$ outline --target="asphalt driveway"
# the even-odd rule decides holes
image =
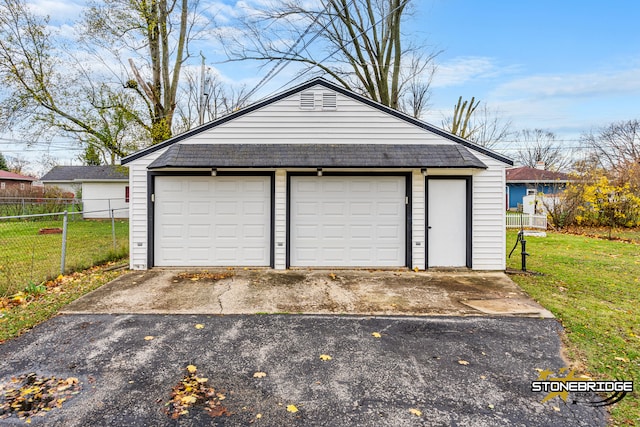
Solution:
[[[561,359],[560,326],[554,319],[506,317],[391,317],[291,315],[121,315],[87,314],[83,315],[61,315],[0,346],[0,385],[13,377],[32,372],[39,376],[77,377],[81,386],[80,392],[41,417],[32,417],[31,425],[64,426],[175,426],[179,425],[272,426],[605,426],[606,414],[604,409],[564,402],[558,397],[542,404],[543,394],[530,392],[530,384],[542,369],[557,371],[567,364]],[[173,420],[164,412],[173,387],[181,381],[190,363],[223,398],[224,413],[213,418],[197,407]],[[14,416],[0,421],[0,425],[25,425]],[[299,412],[287,412],[287,405],[295,405]],[[253,377],[256,372],[267,374],[261,378]],[[320,355],[331,356],[330,360],[321,360]]]

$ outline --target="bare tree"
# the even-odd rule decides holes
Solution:
[[[544,164],[544,169],[554,171],[558,171],[567,168],[570,164],[570,156],[563,154],[563,148],[556,140],[556,135],[550,131],[539,129],[525,129],[516,133],[515,139],[520,145],[517,156],[517,159],[523,166],[536,167],[540,164]]]
[[[469,139],[479,145],[489,148],[495,148],[509,139],[513,133],[511,120],[505,118],[500,111],[491,109],[484,103],[475,113],[472,119],[473,123],[472,127],[473,131]]]
[[[443,127],[453,134],[462,137],[460,138],[470,139],[473,135],[475,131],[471,119],[480,102],[479,100],[476,102],[473,96],[470,101],[466,100],[462,101],[462,96],[460,96],[457,103],[454,107],[453,117],[446,119],[443,123]]]
[[[187,130],[200,124],[200,118],[205,123],[212,121],[246,106],[248,101],[246,85],[236,87],[224,83],[209,69],[204,72],[204,83],[201,83],[201,78],[195,70],[191,69],[184,73],[185,84],[183,84],[179,93],[179,101],[176,111],[176,122],[174,126],[178,132]]]
[[[454,134],[488,148],[492,148],[508,139],[512,134],[511,125],[511,121],[503,118],[500,112],[489,108],[485,102],[480,109],[480,100],[476,101],[474,96],[470,101],[463,101],[461,95],[457,103],[454,107],[453,115],[445,118],[442,122],[443,128]]]
[[[151,118],[151,139],[154,144],[167,139],[172,135],[172,123],[182,66],[189,56],[188,47],[189,40],[194,36],[193,31],[200,18],[195,11],[199,2],[184,0],[105,0],[92,2],[85,16],[88,35],[99,41],[117,56],[123,51],[130,53],[145,52],[138,57],[138,63],[130,57],[129,64],[133,77],[125,85],[134,90],[145,102]],[[151,74],[145,79],[144,74]],[[141,65],[147,68],[141,70]]]
[[[596,155],[601,167],[610,172],[610,176],[614,177],[618,181],[631,183],[636,188],[640,188],[640,120],[635,119],[626,121],[615,122],[601,128],[596,131],[592,131],[586,134],[581,137],[581,142],[590,147]]]
[[[81,141],[88,140],[110,152],[112,161],[128,153],[127,148],[135,147],[138,142],[128,137],[132,134],[124,131],[143,124],[137,115],[132,113],[132,99],[118,91],[118,87],[104,83],[95,83],[88,76],[88,70],[67,54],[48,25],[48,19],[33,14],[23,0],[5,0],[0,5],[0,74],[8,95],[0,104],[1,114],[0,128],[19,130],[31,139],[36,140],[46,133],[56,133],[74,137]],[[121,120],[112,120],[117,115]]]
[[[406,17],[409,0],[321,0],[310,5],[295,1],[287,1],[275,7],[254,12],[245,19],[245,30],[241,36],[224,36],[223,43],[231,60],[257,60],[278,66],[284,61],[305,64],[317,73],[330,76],[347,89],[357,92],[394,109],[400,108],[400,99],[411,76],[403,75],[403,63],[410,55],[414,64],[408,68],[414,76],[423,75],[423,84],[429,81],[434,68],[430,67],[437,53],[424,54],[409,44],[401,31],[401,26]],[[310,50],[311,43],[318,39],[323,42],[322,49],[314,44]]]

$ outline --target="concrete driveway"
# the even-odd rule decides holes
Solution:
[[[455,272],[451,271],[426,272],[375,270],[294,270],[236,269],[190,270],[157,269],[141,272],[134,272],[124,276],[65,307],[64,313],[181,314],[239,314],[278,313],[388,315],[452,315],[456,316],[489,315],[552,317],[551,313],[532,300],[504,273]]]

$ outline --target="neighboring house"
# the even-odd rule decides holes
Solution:
[[[36,178],[2,170],[0,170],[0,195],[14,196],[25,195],[32,195],[34,190],[36,190],[41,193],[41,189],[37,185],[37,180]]]
[[[523,207],[523,197],[528,196],[535,195],[539,193],[550,194],[555,194],[561,192],[569,181],[569,177],[566,173],[544,170],[544,163],[535,168],[527,167],[519,167],[506,170],[506,182],[507,200],[506,205],[508,210],[516,210]]]
[[[120,166],[108,166],[56,166],[40,179],[46,187],[58,187],[67,192],[71,192],[76,197],[81,198],[83,205],[83,217],[96,219],[103,218],[110,218],[112,209],[115,218],[129,218],[128,205],[129,186],[128,169]]]
[[[504,208],[505,168],[513,164],[512,160],[321,79],[316,79],[121,159],[130,169],[130,268],[140,270],[158,266],[269,266],[278,270],[293,267],[405,267],[421,269],[433,267],[467,267],[476,270],[503,270],[505,266],[505,215]]]

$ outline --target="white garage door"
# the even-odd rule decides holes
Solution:
[[[266,176],[156,176],[155,183],[154,264],[158,266],[270,266],[270,225],[271,221],[270,188],[270,177]]]
[[[292,176],[291,180],[290,243],[290,266],[356,267],[397,266],[405,266],[406,218],[405,192],[406,178],[399,176],[321,176]]]

